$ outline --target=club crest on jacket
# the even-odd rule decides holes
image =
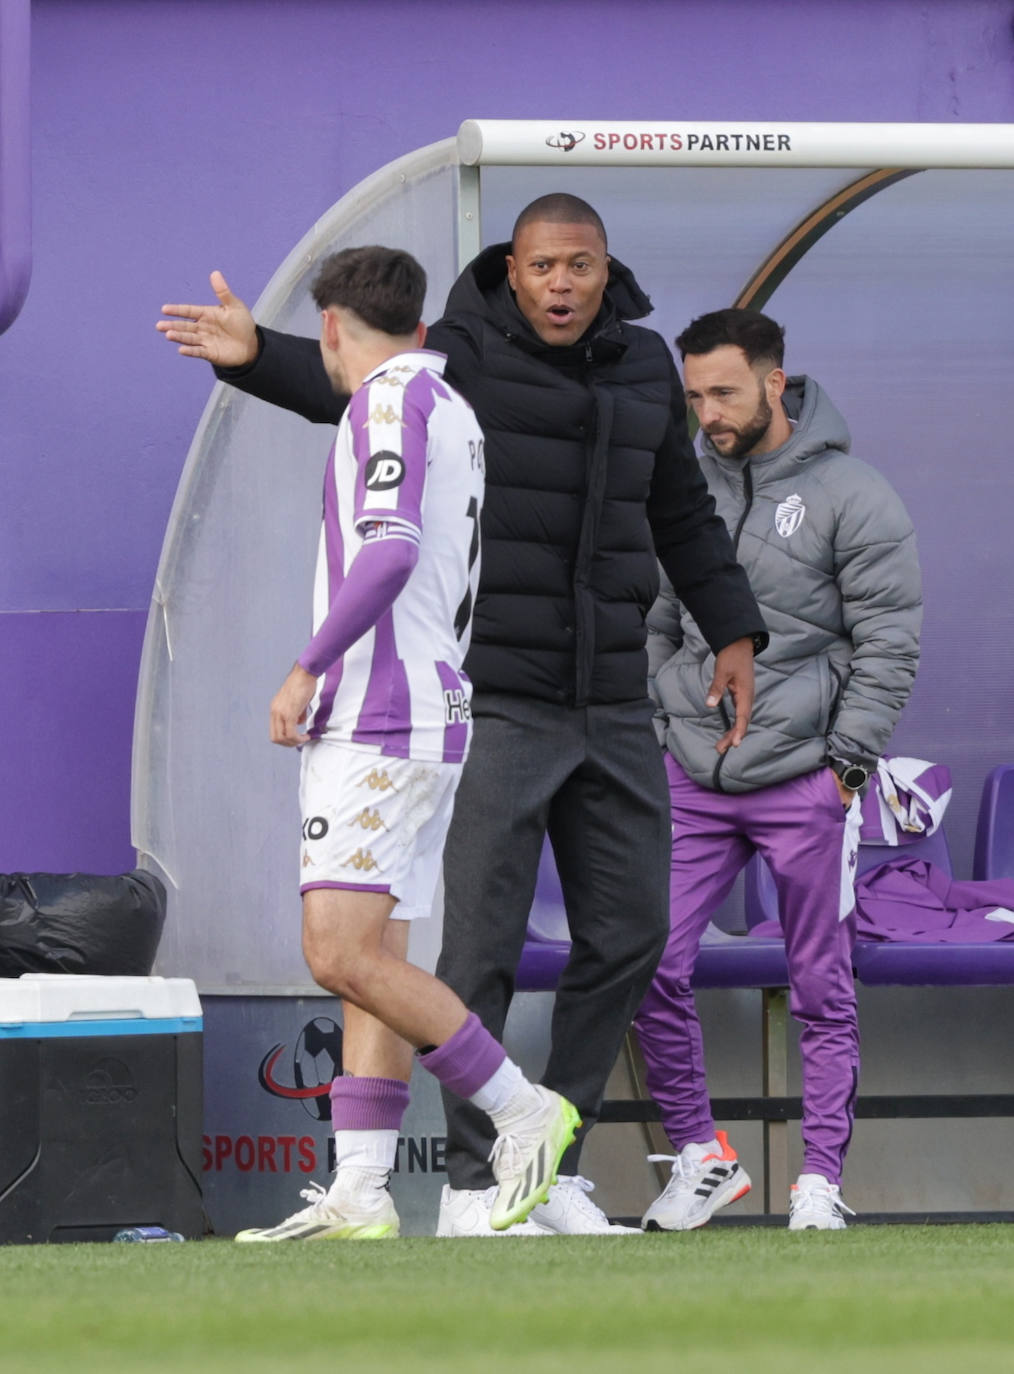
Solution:
[[[805,516],[806,508],[798,494],[793,494],[777,506],[775,514],[775,526],[778,534],[783,538],[787,538],[797,531],[802,523]]]

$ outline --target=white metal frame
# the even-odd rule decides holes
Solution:
[[[458,157],[464,166],[518,165],[651,166],[768,166],[942,168],[1014,168],[1014,124],[727,122],[657,121],[629,122],[468,119],[461,124],[457,138]]]

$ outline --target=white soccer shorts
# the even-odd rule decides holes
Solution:
[[[300,890],[332,888],[389,893],[398,900],[392,919],[407,920],[430,916],[441,869],[443,850],[462,764],[387,757],[338,743],[313,741],[302,748],[299,795],[302,822],[300,852]]]

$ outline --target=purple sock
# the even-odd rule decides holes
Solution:
[[[409,1103],[409,1091],[407,1083],[394,1079],[342,1075],[334,1079],[330,1089],[332,1124],[334,1130],[400,1130],[404,1113]]]
[[[449,1039],[432,1051],[418,1056],[420,1063],[439,1080],[442,1085],[462,1098],[468,1099],[491,1078],[507,1057],[503,1048],[486,1029],[475,1013],[470,1013],[464,1023]]]

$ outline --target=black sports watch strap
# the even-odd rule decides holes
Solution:
[[[871,775],[871,771],[863,765],[845,760],[830,758],[829,765],[837,775],[845,787],[851,791],[860,791],[867,783]]]

